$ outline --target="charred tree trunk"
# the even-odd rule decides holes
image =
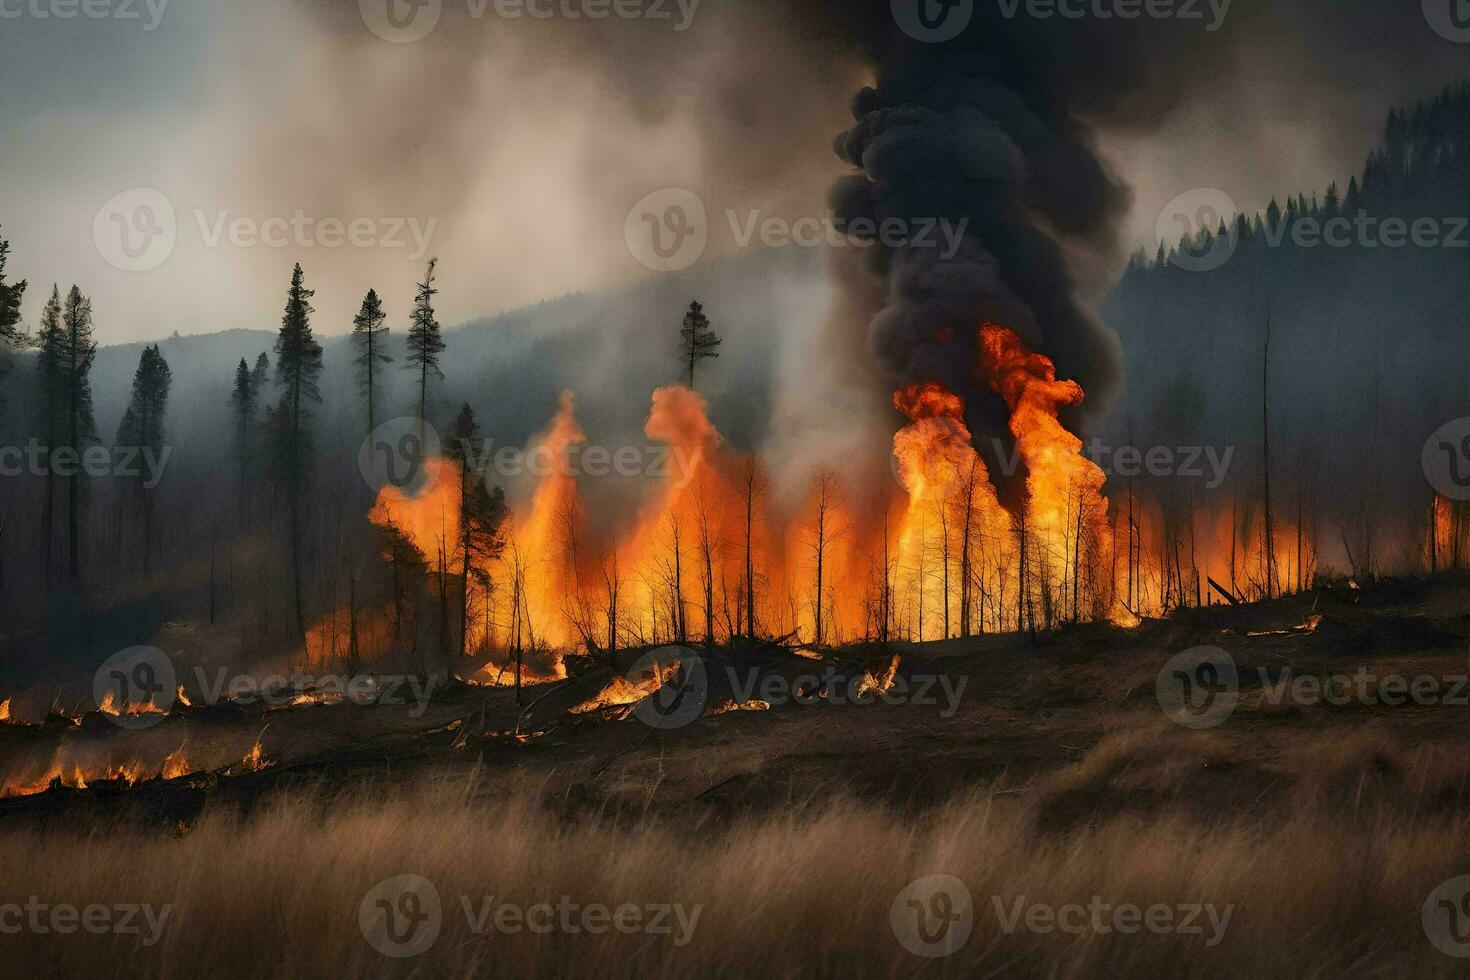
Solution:
[[[1271,464],[1270,452],[1269,397],[1269,358],[1271,334],[1271,317],[1268,299],[1262,360],[1262,408],[1264,527],[1263,560],[1265,566],[1264,585],[1267,600],[1272,599],[1275,592],[1274,581],[1276,574],[1270,477]]]

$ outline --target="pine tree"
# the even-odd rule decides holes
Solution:
[[[419,394],[417,408],[420,445],[423,441],[423,426],[425,419],[429,378],[431,373],[442,379],[443,374],[439,367],[439,356],[445,348],[431,302],[438,291],[433,285],[437,259],[430,258],[424,281],[418,284],[407,342],[408,353],[406,366],[419,372]]]
[[[119,428],[116,442],[120,446],[137,451],[137,459],[146,460],[162,460],[163,426],[171,383],[171,371],[158,346],[154,344],[144,348],[134,377],[130,401]],[[145,576],[149,574],[152,536],[152,492],[156,487],[149,487],[141,477],[138,482],[143,520],[144,551],[143,568]]]
[[[261,396],[265,389],[270,377],[271,368],[268,353],[261,351],[250,374],[251,389],[257,406],[261,404]]]
[[[272,417],[272,433],[275,441],[276,475],[288,494],[294,611],[298,634],[304,643],[306,631],[302,598],[301,523],[308,449],[307,420],[310,416],[308,402],[321,402],[318,380],[323,367],[322,348],[313,336],[310,324],[312,290],[305,287],[302,269],[298,262],[294,267],[281,327],[275,345],[277,356],[275,378],[277,386],[283,390],[281,400]]]
[[[717,349],[722,342],[712,329],[700,303],[694,300],[685,316],[681,328],[681,360],[687,367],[689,386],[692,391],[695,387],[695,369],[700,360],[719,357]]]
[[[88,377],[96,351],[93,330],[91,302],[73,284],[63,304],[61,334],[62,347],[59,361],[62,409],[65,414],[65,445],[79,458],[87,441],[96,437],[90,384]],[[80,578],[80,543],[81,469],[79,465],[68,477],[68,568],[70,581],[74,586]]]
[[[359,312],[354,318],[353,341],[357,354],[355,361],[358,383],[365,397],[367,416],[366,432],[371,433],[376,426],[375,397],[380,364],[391,363],[392,359],[383,349],[388,329],[385,325],[386,316],[379,298],[374,290],[370,289],[363,301]]]
[[[56,447],[58,434],[63,430],[64,378],[63,369],[65,346],[62,325],[62,301],[58,286],[53,285],[53,291],[42,312],[36,340],[39,351],[36,360],[39,420],[38,427],[43,435],[48,453]],[[47,467],[42,519],[45,545],[44,571],[47,587],[51,581],[52,558],[55,552],[55,473],[53,467]]]
[[[8,240],[0,239],[0,346],[6,346],[16,350],[27,346],[28,341],[21,327],[20,320],[21,301],[28,283],[24,280],[11,284],[5,283],[5,267],[9,256],[10,246]]]
[[[245,359],[241,358],[237,367],[230,402],[235,434],[235,450],[238,477],[237,498],[237,515],[243,525],[247,506],[248,472],[252,452],[251,433],[257,411],[259,391]]]
[[[458,464],[460,475],[460,522],[458,548],[461,565],[462,590],[460,604],[460,657],[466,656],[466,651],[471,579],[478,581],[483,589],[489,586],[488,566],[500,557],[505,545],[502,528],[507,512],[503,489],[490,489],[482,466],[474,455],[479,439],[479,432],[472,408],[465,403],[455,420],[447,451],[449,458]]]

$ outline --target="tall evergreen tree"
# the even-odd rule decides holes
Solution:
[[[439,356],[445,348],[431,300],[439,291],[433,286],[437,259],[430,258],[424,281],[417,284],[417,290],[407,342],[408,352],[406,366],[419,372],[419,394],[417,406],[420,441],[422,445],[422,429],[426,414],[427,396],[430,373],[442,379],[443,374],[439,367]]]
[[[149,459],[161,461],[163,445],[163,425],[172,378],[170,369],[157,344],[144,347],[134,377],[130,400],[119,428],[116,442],[120,446],[137,451],[139,459],[146,463]],[[158,488],[148,486],[145,478],[140,476],[137,482],[143,519],[144,554],[142,567],[146,576],[150,570],[153,516],[152,493]]]
[[[681,328],[681,360],[687,367],[689,387],[693,390],[695,386],[695,370],[699,361],[720,356],[717,349],[722,342],[712,329],[700,303],[694,300],[685,316]]]
[[[375,405],[380,364],[391,363],[392,359],[385,351],[386,335],[389,331],[385,324],[386,315],[376,291],[370,288],[363,301],[359,313],[353,318],[354,327],[352,337],[356,353],[357,380],[366,400],[367,421],[366,432],[371,433],[376,426]]]
[[[249,464],[252,453],[251,437],[257,410],[259,393],[246,360],[242,357],[237,366],[230,399],[231,413],[234,426],[234,448],[237,470],[237,516],[243,525],[247,506]]]
[[[94,340],[91,303],[73,284],[62,306],[62,348],[59,360],[62,409],[65,414],[64,445],[79,460],[86,443],[96,436],[89,376],[97,346]],[[78,464],[68,476],[68,572],[74,586],[80,578],[80,550],[81,468]]]
[[[498,487],[490,489],[482,466],[475,453],[479,432],[472,408],[465,403],[455,419],[447,451],[449,456],[458,466],[460,474],[459,491],[461,517],[457,547],[461,563],[462,589],[460,603],[460,656],[466,655],[471,580],[479,581],[482,589],[490,587],[489,565],[500,557],[505,545],[502,528],[507,512],[503,490]]]
[[[266,386],[270,378],[271,368],[269,357],[263,350],[258,356],[250,375],[250,382],[256,405],[260,406],[262,393],[266,390]]]
[[[323,368],[322,348],[314,338],[310,324],[312,290],[305,287],[302,269],[298,262],[294,268],[275,349],[277,355],[275,381],[282,394],[273,419],[272,433],[275,441],[277,476],[288,495],[294,612],[298,634],[304,643],[306,633],[302,595],[302,507],[305,490],[308,443],[307,420],[310,416],[309,403],[322,401],[317,381]]]
[[[25,346],[27,342],[21,327],[20,307],[27,283],[23,280],[15,283],[5,283],[5,269],[10,250],[9,240],[0,239],[0,344],[16,350]]]
[[[48,452],[57,445],[58,434],[62,431],[64,394],[63,366],[65,349],[62,321],[62,301],[58,286],[53,285],[53,291],[43,309],[36,339],[38,350],[36,362],[39,418],[38,425]],[[44,572],[48,588],[51,580],[52,559],[55,552],[55,500],[56,492],[54,467],[47,467],[42,518],[45,544]]]

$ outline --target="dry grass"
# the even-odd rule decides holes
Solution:
[[[143,949],[135,936],[0,935],[10,975],[261,976],[602,976],[625,977],[946,976],[1451,976],[1463,965],[1437,952],[1421,931],[1419,908],[1436,884],[1470,870],[1470,836],[1441,796],[1452,780],[1415,772],[1435,763],[1365,736],[1313,757],[1316,775],[1297,784],[1288,805],[1211,822],[1181,812],[1091,819],[1049,830],[1040,812],[1061,794],[1106,799],[1108,791],[1145,792],[1151,779],[1175,781],[1180,767],[1211,763],[1220,747],[1205,741],[1192,754],[1160,755],[1145,737],[1108,739],[1089,756],[1026,793],[1001,797],[972,795],[931,811],[897,813],[846,801],[817,804],[715,828],[683,829],[678,818],[565,820],[529,790],[438,785],[331,802],[304,795],[280,800],[250,816],[211,813],[178,837],[0,833],[1,902],[146,903],[174,906],[160,943]],[[703,906],[691,941],[680,947],[667,934],[474,934],[460,905],[490,897],[525,906],[566,896],[579,903]],[[1208,903],[1234,907],[1223,942],[1211,947],[1205,935],[1005,932],[995,909],[1025,896],[1026,903]],[[890,905],[907,883],[936,872],[964,880],[974,898],[975,928],[966,946],[947,959],[923,960],[902,948],[890,927]],[[443,929],[432,949],[415,959],[387,959],[364,941],[358,907],[376,883],[404,872],[429,878],[443,901]],[[1344,792],[1358,792],[1355,810],[1342,806]],[[1361,792],[1365,771],[1383,779]]]

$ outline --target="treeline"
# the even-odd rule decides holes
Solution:
[[[418,288],[400,349],[414,391],[408,414],[446,434],[446,454],[465,468],[457,488],[466,517],[456,541],[446,542],[435,568],[393,529],[376,526],[366,518],[376,492],[359,473],[359,455],[385,410],[400,394],[384,375],[390,364],[388,314],[374,289],[365,296],[351,332],[352,374],[359,397],[330,427],[320,424],[324,351],[313,330],[313,293],[299,264],[292,272],[274,345],[235,365],[232,384],[212,395],[229,408],[229,428],[175,456],[169,404],[174,375],[159,344],[143,346],[118,429],[107,439],[97,429],[90,374],[97,351],[92,304],[77,286],[53,289],[32,332],[20,316],[27,283],[4,281],[9,242],[0,241],[0,369],[4,377],[0,485],[0,568],[23,571],[0,579],[0,642],[38,656],[85,663],[97,653],[151,640],[174,620],[241,661],[285,652],[290,667],[309,659],[360,661],[390,652],[421,673],[463,653],[468,582],[486,579],[503,546],[504,499],[455,447],[479,440],[475,411],[466,403],[449,419],[435,394],[445,345],[434,309],[436,262],[431,260]]]
[[[369,663],[425,673],[456,669],[460,656],[483,657],[497,640],[519,648],[523,629],[498,598],[520,580],[506,572],[508,515],[505,493],[483,468],[491,462],[476,411],[445,382],[447,340],[436,315],[437,262],[430,260],[408,310],[389,311],[374,288],[364,295],[348,336],[325,344],[316,334],[314,294],[300,265],[292,269],[276,336],[237,332],[194,344],[175,337],[141,348],[127,404],[107,407],[121,420],[110,433],[100,432],[92,392],[96,345],[91,304],[79,288],[55,289],[32,331],[21,323],[26,283],[0,284],[5,339],[0,448],[19,452],[20,465],[0,476],[0,573],[0,637],[7,668],[88,664],[125,646],[174,639],[197,652],[242,664],[264,660],[354,669]],[[366,472],[403,447],[384,445],[380,426],[418,423],[413,453],[432,447],[423,430],[442,436],[442,453],[460,469],[451,492],[459,529],[425,554],[423,541],[370,518],[379,489]],[[666,356],[652,370],[693,383],[699,366],[718,356],[720,340],[697,302],[664,335]],[[458,357],[459,389],[492,399],[525,395],[483,388],[485,375]],[[232,350],[230,364],[201,363],[198,351]],[[189,367],[180,373],[167,352],[187,350]],[[469,351],[482,358],[487,338],[477,330]],[[71,467],[66,460],[90,456],[100,465]]]
[[[1425,441],[1441,424],[1470,413],[1464,373],[1470,359],[1470,84],[1390,114],[1381,141],[1348,186],[1272,200],[1263,213],[1220,217],[1196,228],[1152,257],[1136,254],[1103,311],[1124,342],[1128,388],[1103,437],[1109,445],[1235,447],[1228,479],[1212,491],[1174,475],[1138,478],[1139,492],[1168,503],[1230,510],[1243,548],[1262,525],[1262,511],[1274,497],[1277,528],[1299,521],[1327,568],[1360,576],[1445,564],[1445,554],[1470,557],[1469,520],[1431,531],[1438,510],[1419,461]]]

